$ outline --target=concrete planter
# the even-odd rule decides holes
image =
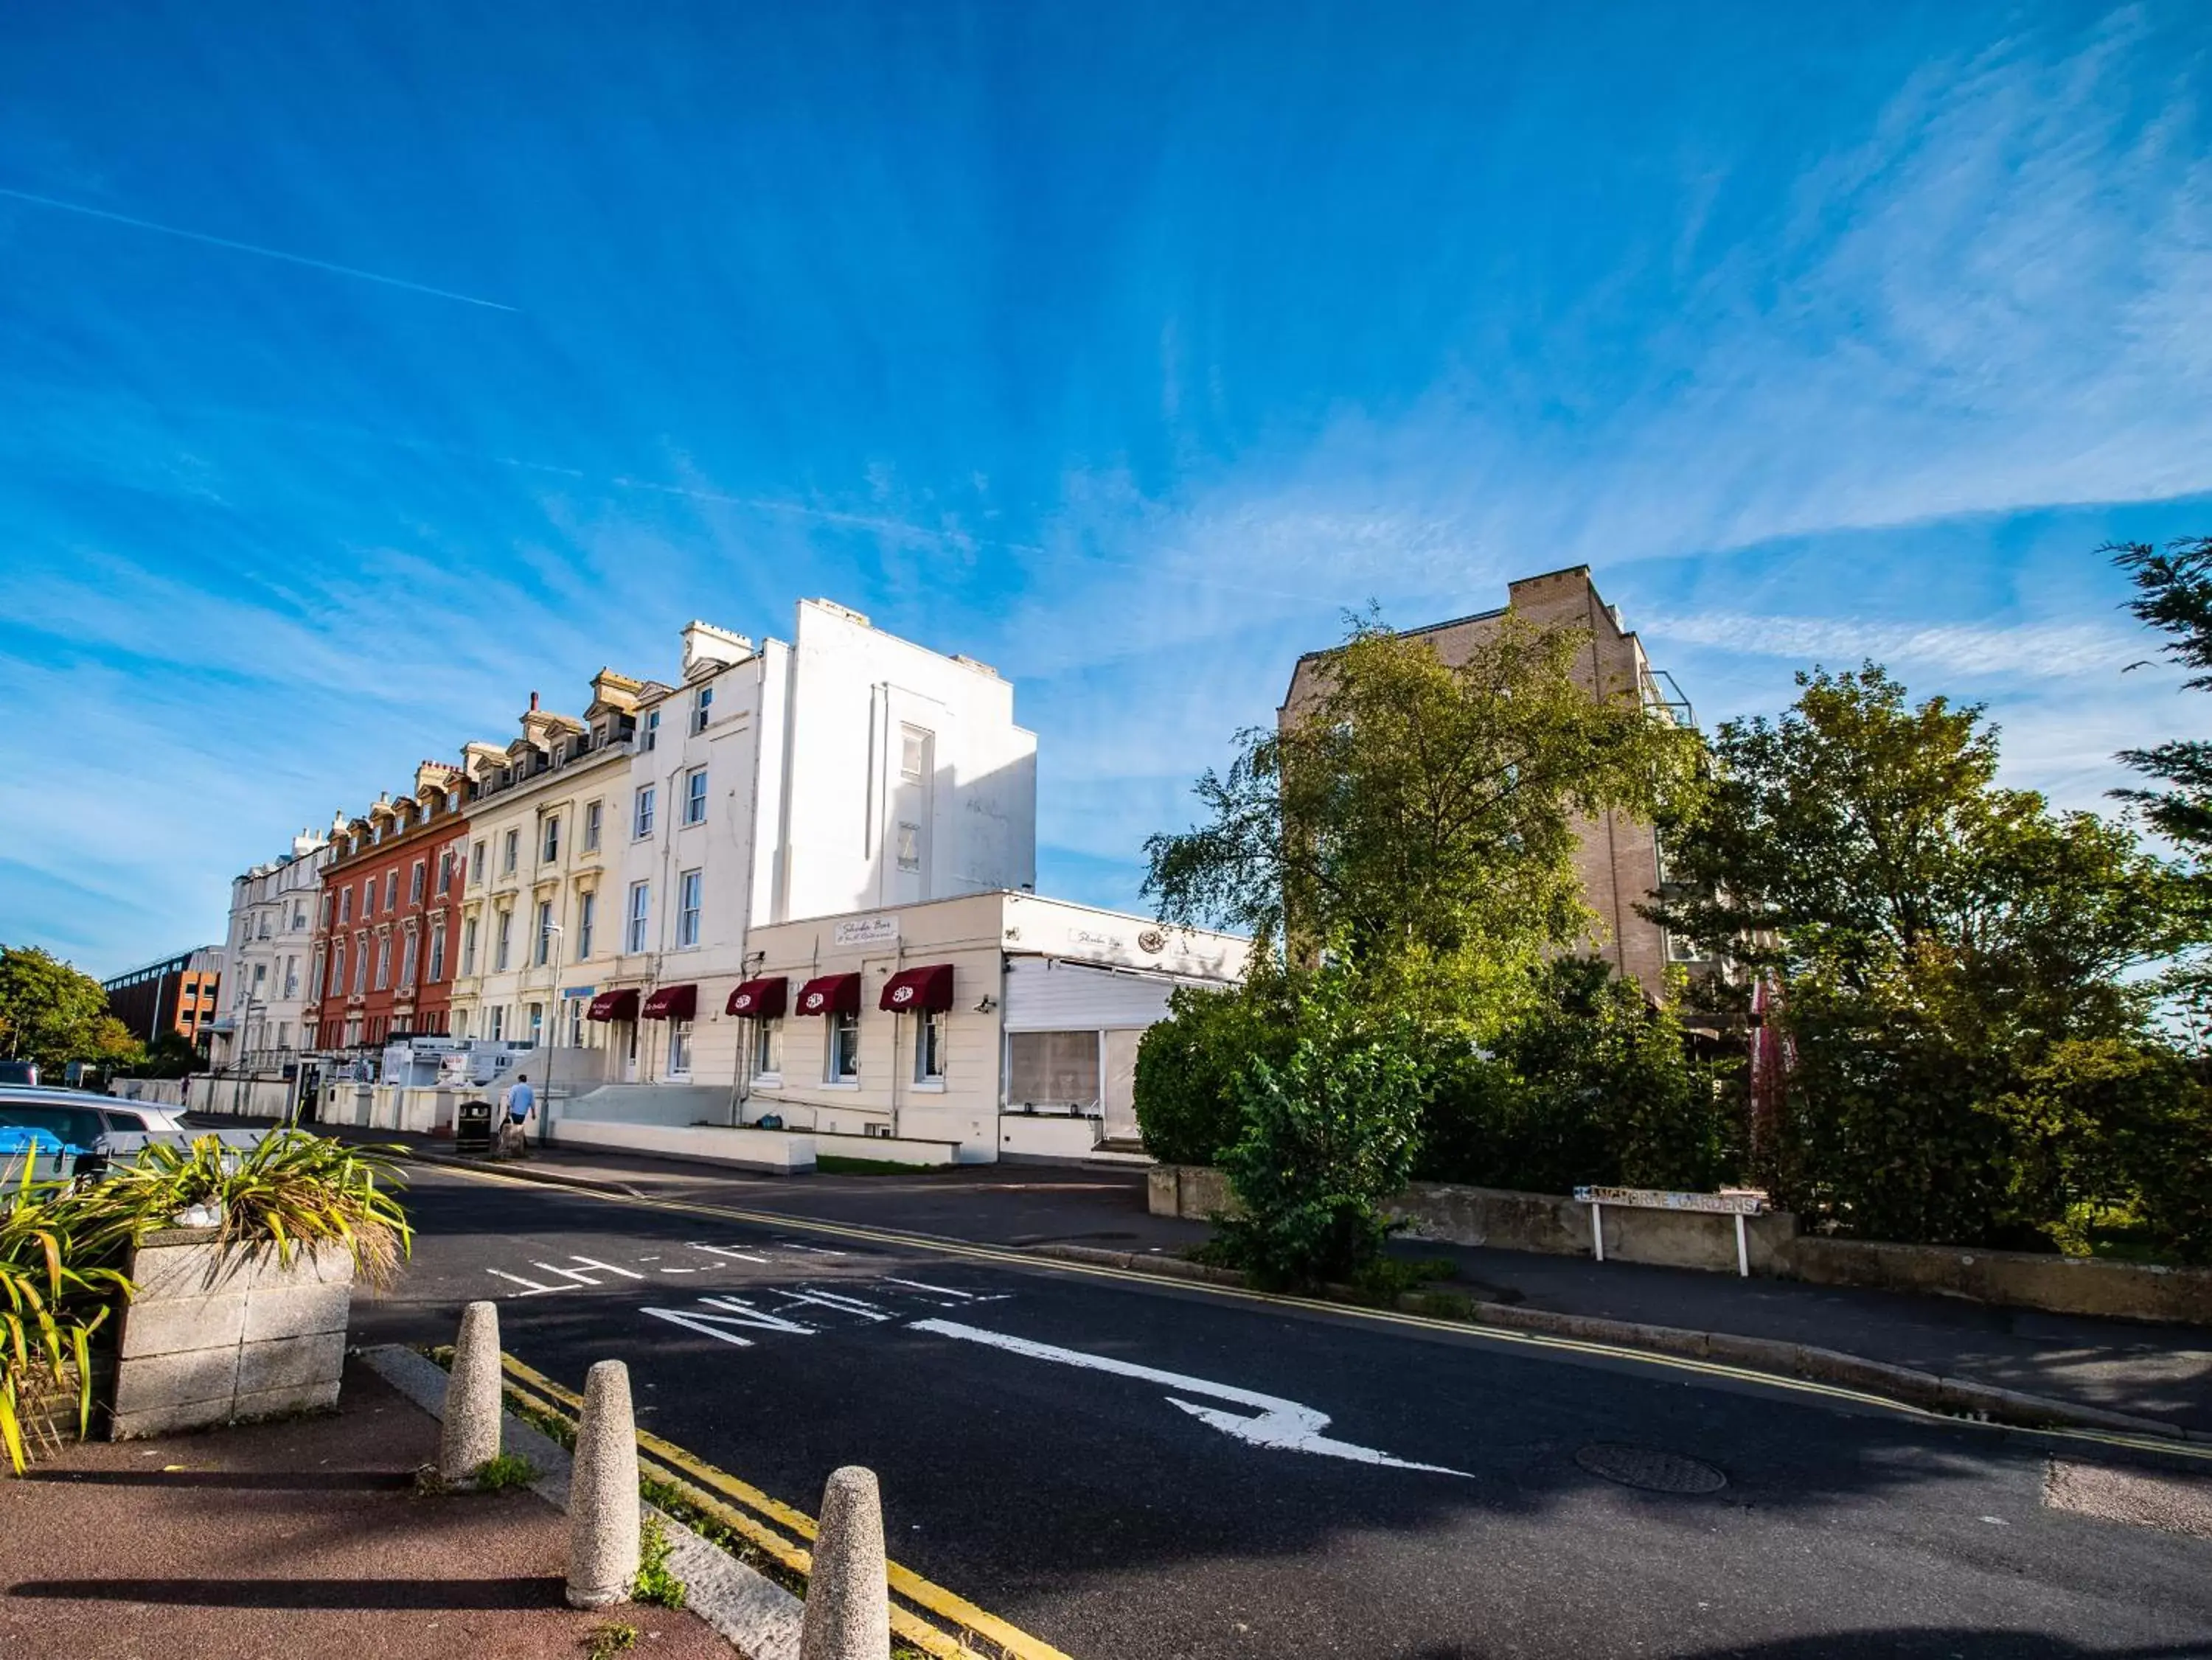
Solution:
[[[121,1312],[110,1433],[118,1440],[336,1406],[343,1361],[354,1263],[343,1245],[296,1249],[282,1263],[273,1245],[223,1245],[214,1230],[173,1229],[155,1233],[137,1250],[126,1271],[137,1290]]]

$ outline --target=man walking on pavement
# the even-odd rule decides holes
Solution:
[[[525,1126],[534,1106],[534,1094],[528,1081],[526,1074],[521,1074],[507,1094],[507,1120],[502,1138],[504,1149],[510,1156],[520,1157],[526,1155],[527,1137]]]

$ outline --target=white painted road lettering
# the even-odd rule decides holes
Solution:
[[[489,1269],[487,1273],[526,1288],[522,1292],[507,1293],[512,1296],[527,1296],[552,1293],[566,1287],[547,1285],[512,1275],[495,1269]]]
[[[1230,1413],[1170,1395],[1170,1403],[1222,1432],[1255,1445],[1297,1451],[1395,1469],[1466,1476],[1468,1473],[1440,1466],[1398,1459],[1378,1451],[1328,1438],[1320,1433],[1329,1423],[1328,1415],[1303,1403],[1081,1351],[1057,1347],[933,1318],[912,1323],[911,1328],[997,1348],[1021,1356],[1134,1378],[1256,1409],[1257,1416]]]
[[[762,1265],[769,1265],[771,1258],[728,1248],[692,1241],[685,1247],[720,1257],[741,1260]]]

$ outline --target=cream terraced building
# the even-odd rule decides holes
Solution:
[[[451,1022],[453,1037],[538,1045],[563,1021],[559,1041],[572,1047],[584,1042],[581,1002],[561,997],[562,986],[604,969],[613,954],[614,935],[605,895],[620,863],[619,827],[638,731],[638,700],[666,689],[604,669],[592,682],[592,700],[581,718],[545,710],[533,693],[516,740],[505,747],[471,742],[463,752],[469,816]]]

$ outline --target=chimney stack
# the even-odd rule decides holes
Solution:
[[[539,694],[533,689],[530,694],[529,709],[532,713],[539,711]]]

